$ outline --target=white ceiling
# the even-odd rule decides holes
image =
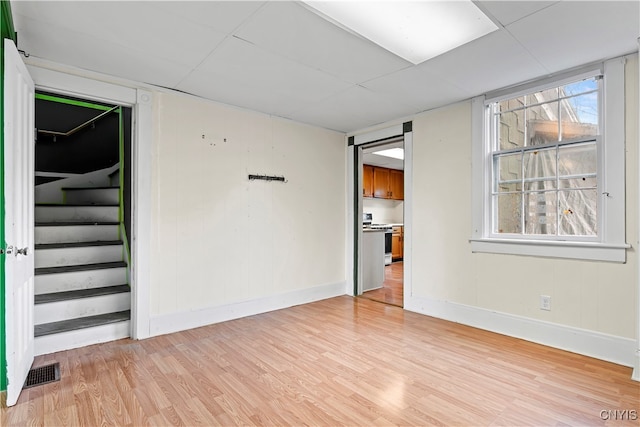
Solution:
[[[296,1],[141,1],[12,1],[11,3],[19,48],[36,57],[132,80],[179,90],[217,101],[347,133],[475,96],[486,92],[589,63],[637,51],[637,39],[640,34],[640,1],[475,1],[476,5],[500,27],[497,31],[416,66],[375,45],[320,18]]]

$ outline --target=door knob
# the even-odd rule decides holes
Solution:
[[[11,245],[6,248],[6,254],[9,255],[13,254],[13,249],[15,248]]]
[[[21,254],[22,255],[27,256],[28,254],[28,247],[24,247],[24,248],[16,250],[16,256]]]

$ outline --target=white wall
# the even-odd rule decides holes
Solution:
[[[407,197],[413,197],[413,233],[412,293],[404,303],[408,309],[506,333],[631,365],[633,358],[637,324],[638,252],[638,163],[638,58],[636,54],[630,58],[626,67],[626,189],[626,241],[634,247],[628,251],[626,264],[472,253],[469,241],[471,234],[471,102],[463,102],[422,114],[413,120],[413,193]],[[539,298],[542,294],[552,296],[552,311],[539,310]],[[563,343],[563,339],[576,337],[585,342]],[[614,350],[593,348],[608,345],[613,342]]]
[[[151,334],[167,332],[345,293],[345,212],[346,188],[345,167],[346,145],[342,134],[217,104],[178,94],[157,93],[154,97],[154,156],[152,176],[152,192],[151,317]],[[283,175],[288,182],[248,181],[248,174]]]
[[[366,197],[368,198],[363,198],[363,212],[373,213],[373,223],[403,223],[404,202],[399,200],[395,200],[372,198]]]

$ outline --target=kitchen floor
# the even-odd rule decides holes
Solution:
[[[397,261],[385,267],[385,279],[381,288],[362,293],[362,297],[375,301],[397,306],[399,307],[403,307],[403,261]]]

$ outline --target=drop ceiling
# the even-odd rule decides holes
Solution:
[[[476,96],[480,94],[597,61],[638,51],[637,39],[640,34],[640,2],[636,1],[480,1],[473,2],[499,27],[497,31],[415,66],[374,44],[319,17],[299,2],[289,1],[108,1],[12,1],[11,5],[18,38],[18,47],[34,57],[127,79],[186,92],[208,99],[338,131],[348,133]]]

